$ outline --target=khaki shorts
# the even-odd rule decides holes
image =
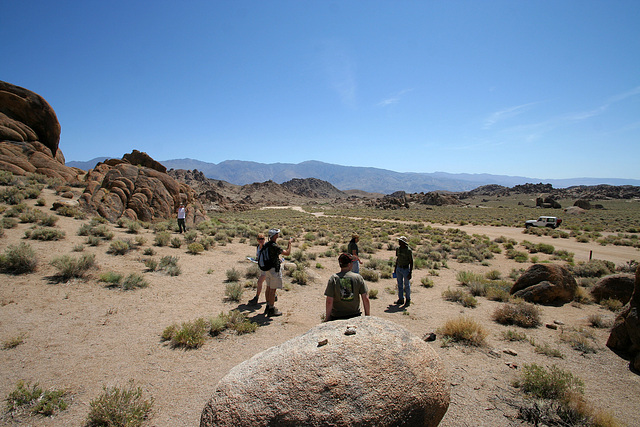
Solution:
[[[271,289],[283,289],[282,267],[279,272],[275,272],[275,267],[266,272],[266,282],[267,286]]]

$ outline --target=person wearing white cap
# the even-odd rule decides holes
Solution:
[[[267,287],[266,292],[267,305],[265,311],[266,316],[279,316],[282,314],[275,306],[276,289],[283,289],[283,284],[281,266],[280,255],[286,256],[290,254],[293,237],[289,238],[287,249],[283,250],[276,243],[280,230],[273,228],[268,231],[269,240],[263,249],[268,251],[268,258],[271,263],[271,268],[266,273],[266,283]]]
[[[396,276],[398,289],[398,299],[395,304],[409,306],[411,301],[410,296],[410,279],[412,278],[413,260],[412,252],[408,244],[408,239],[404,236],[397,238],[400,246],[396,250],[396,260],[394,270]]]

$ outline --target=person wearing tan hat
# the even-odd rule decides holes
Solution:
[[[341,272],[334,274],[330,277],[324,294],[326,297],[326,314],[325,321],[354,318],[361,315],[360,306],[360,298],[362,301],[363,308],[366,316],[370,316],[370,303],[368,295],[368,290],[363,278],[359,274],[351,272],[353,260],[351,255],[344,253],[339,256],[338,260]]]
[[[268,250],[268,258],[271,264],[270,269],[266,271],[266,283],[267,287],[266,292],[267,305],[264,314],[270,317],[283,315],[275,306],[276,294],[276,289],[283,289],[283,283],[282,276],[280,255],[288,256],[291,252],[291,244],[293,241],[293,237],[289,238],[287,249],[284,250],[277,245],[277,240],[280,234],[280,229],[273,228],[268,231],[269,240],[261,250]]]
[[[394,271],[397,280],[398,292],[398,299],[394,304],[409,306],[411,301],[410,296],[410,281],[412,277],[413,263],[413,258],[412,251],[409,246],[406,236],[402,236],[397,238],[400,246],[396,249],[396,259]]]

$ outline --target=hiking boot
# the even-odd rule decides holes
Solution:
[[[402,298],[398,299],[395,303],[397,305],[403,305],[405,301],[404,298]]]
[[[404,304],[406,306],[410,306],[411,302],[410,298],[407,298]]]
[[[280,311],[275,307],[271,308],[269,308],[267,312],[267,316],[271,317],[280,316],[282,315],[282,312]]]
[[[258,298],[257,296],[247,302],[249,303],[247,304],[252,305],[258,305]]]

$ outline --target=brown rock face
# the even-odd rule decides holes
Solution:
[[[616,299],[625,304],[629,301],[633,293],[635,284],[634,276],[631,274],[612,274],[599,279],[590,292],[594,299],[598,303],[602,300],[611,298]]]
[[[207,218],[194,190],[187,185],[181,184],[167,174],[157,170],[164,168],[152,168],[130,164],[124,155],[123,160],[111,159],[99,164],[93,169],[88,172],[86,178],[87,186],[80,200],[81,206],[96,212],[101,216],[111,221],[115,221],[123,216],[127,218],[150,222],[156,220],[173,218],[180,203],[185,203],[187,207],[186,223],[191,225],[201,222]],[[147,158],[146,163],[154,166],[157,162],[144,153],[135,151],[136,155],[128,158],[141,159]]]
[[[618,352],[630,360],[630,365],[636,372],[640,372],[640,265],[636,270],[634,291],[631,298],[616,318],[613,328],[606,344],[611,349]]]
[[[447,411],[450,401],[449,381],[442,362],[428,344],[399,325],[374,317],[361,317],[353,319],[335,321],[318,325],[304,334],[256,355],[232,369],[218,384],[213,396],[201,414],[201,427],[316,426],[422,426],[437,426]],[[355,334],[345,335],[348,324],[355,327]]]
[[[64,156],[58,148],[61,128],[54,111],[48,103],[40,96],[24,88],[0,81],[0,169],[8,171],[18,175],[25,175],[29,173],[37,173],[67,181],[77,180],[78,170],[64,166]]]
[[[559,305],[570,302],[574,299],[577,286],[575,279],[567,269],[559,265],[551,264],[535,264],[523,273],[515,283],[510,292],[513,295],[524,299],[529,302],[552,305]]]

